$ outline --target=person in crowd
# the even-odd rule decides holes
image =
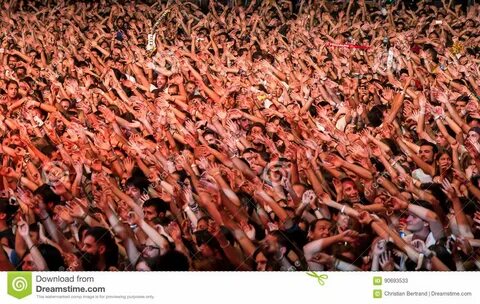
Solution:
[[[51,271],[183,271],[190,270],[247,271],[336,270],[353,271],[476,270],[480,268],[480,4],[450,1],[286,1],[91,1],[64,1],[3,1],[0,6],[0,74],[0,270]]]

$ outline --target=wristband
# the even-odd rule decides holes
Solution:
[[[335,258],[334,261],[334,269],[337,269],[340,262],[339,260]]]
[[[50,216],[48,213],[47,216],[44,218],[40,218],[41,221],[43,221],[47,220]]]
[[[424,254],[422,253],[420,253],[419,256],[415,270],[418,270],[422,267],[424,258]]]

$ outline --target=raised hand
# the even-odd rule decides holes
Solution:
[[[17,230],[20,235],[25,239],[30,237],[29,234],[29,226],[27,222],[22,218],[21,218],[17,225]]]
[[[139,199],[139,202],[141,205],[150,198],[149,194],[145,193],[141,195]]]
[[[378,257],[382,255],[385,252],[386,248],[386,241],[382,239],[379,239],[375,244],[373,247],[372,253],[373,255]]]
[[[383,271],[393,271],[395,267],[393,258],[390,251],[386,251],[381,254],[379,259],[379,263]]]
[[[329,154],[325,160],[325,162],[331,165],[335,168],[339,168],[341,167],[343,162],[341,158],[333,154]]]
[[[449,181],[445,178],[442,182],[442,191],[450,198],[448,199],[452,199],[457,196],[455,189]]]
[[[315,192],[312,190],[308,190],[304,192],[302,198],[302,204],[306,205],[311,204],[315,201],[316,197]]]
[[[129,211],[127,215],[127,220],[130,225],[138,225],[140,224],[142,220],[139,215],[135,212],[133,211]]]
[[[73,219],[68,210],[67,207],[61,206],[56,206],[54,210],[61,220],[67,224],[71,224],[73,221]]]
[[[480,211],[476,211],[474,215],[474,219],[473,219],[476,224],[477,224],[476,227],[477,230],[480,230]]]
[[[181,240],[182,238],[182,233],[180,227],[176,221],[173,221],[167,226],[166,231],[174,240]]]
[[[220,227],[216,221],[210,221],[208,227],[208,232],[210,232],[214,237],[218,237],[221,236],[222,231],[221,233]]]
[[[79,218],[83,218],[86,214],[84,207],[80,204],[79,200],[75,199],[75,200],[67,202],[66,208],[68,212],[71,217]]]
[[[124,164],[125,170],[128,175],[132,175],[131,174],[135,166],[135,163],[132,158],[128,157],[124,159]]]

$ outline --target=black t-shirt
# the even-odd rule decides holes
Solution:
[[[304,245],[308,243],[307,236],[307,232],[300,229],[300,228],[296,222],[292,227],[283,231],[286,237],[292,244],[289,244],[293,247],[297,247],[292,249],[302,249]]]

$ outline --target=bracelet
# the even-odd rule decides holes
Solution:
[[[40,218],[41,221],[43,221],[47,220],[50,216],[48,213],[47,216],[44,218]]]
[[[80,217],[82,218],[80,219],[84,221],[88,216],[88,213],[85,213],[84,216]]]
[[[343,207],[341,209],[341,213],[343,214],[345,210],[346,206],[347,205],[343,205]]]
[[[28,251],[31,252],[31,250],[35,247],[37,246],[34,244],[29,248],[28,247]]]
[[[138,225],[137,224],[134,224],[130,225],[130,227],[133,231],[134,230],[138,228]]]
[[[224,249],[230,246],[230,242],[228,240],[226,244],[227,245],[220,245],[221,249]]]

